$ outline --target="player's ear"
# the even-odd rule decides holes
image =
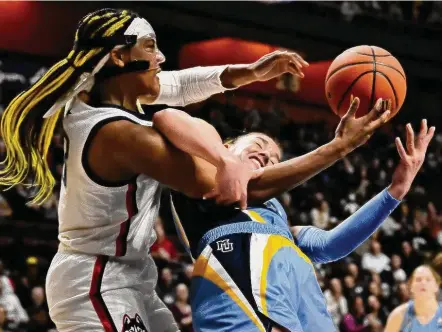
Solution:
[[[229,143],[225,143],[224,145],[228,150],[231,146],[231,144]]]
[[[122,50],[123,49],[114,49],[110,52],[110,56],[109,59],[110,63],[119,67],[124,67],[125,65],[124,58],[124,54]]]

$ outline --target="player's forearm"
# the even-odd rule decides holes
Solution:
[[[400,201],[391,196],[388,190],[386,189],[380,193],[365,204],[361,208],[335,228],[329,231],[325,231],[311,226],[301,228],[296,236],[298,245],[309,258],[314,262],[319,262],[324,263],[341,259],[349,254],[365,241],[374,233],[397,206],[399,205]]]
[[[224,92],[231,87],[225,85],[221,76],[228,66],[209,66],[207,67],[197,67],[176,71],[166,71],[158,74],[160,82],[160,91],[159,95],[155,100],[148,96],[141,96],[139,101],[143,104],[163,104],[171,106],[184,106],[205,100],[213,95]]]
[[[346,148],[338,140],[334,140],[311,152],[296,158],[294,158],[272,166],[265,167],[263,175],[259,178],[250,182],[249,187],[249,200],[264,201],[279,195],[286,191],[290,190],[306,181],[333,164],[344,156],[347,152]]]
[[[235,88],[252,83],[257,81],[257,77],[249,64],[238,64],[236,65],[229,65],[222,73],[220,77],[223,86],[227,88]]]
[[[160,94],[155,100],[148,96],[141,96],[139,101],[143,104],[163,104],[171,106],[184,106],[205,100],[213,95],[224,92],[229,89],[232,89],[258,81],[256,75],[249,64],[240,64],[238,65],[208,66],[204,67],[195,67],[177,71],[165,71],[158,74],[160,81]]]
[[[218,168],[225,160],[231,156],[230,152],[224,147],[222,140],[215,128],[203,120],[191,117],[187,113],[180,111],[171,109],[168,109],[155,113],[153,120],[154,127],[171,142],[174,146],[182,151],[187,153],[192,156],[202,158]]]

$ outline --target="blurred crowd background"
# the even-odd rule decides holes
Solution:
[[[441,193],[442,133],[437,130],[423,167],[410,192],[402,203],[374,235],[351,255],[335,263],[324,265],[315,265],[317,276],[326,298],[328,308],[341,332],[381,331],[391,309],[411,299],[406,281],[414,268],[423,263],[431,263],[441,273],[442,258],[439,254],[442,244],[442,197]],[[413,70],[413,55],[404,56],[412,74],[408,78],[411,86],[404,110],[385,128],[376,133],[368,143],[314,178],[294,190],[279,197],[288,214],[291,225],[312,225],[329,230],[344,220],[377,193],[389,185],[398,157],[394,143],[394,136],[404,137],[404,124],[409,121],[416,127],[423,116],[427,117],[431,125],[441,128],[442,99],[433,91],[439,91],[442,82]],[[27,203],[35,190],[31,187],[20,185],[0,192],[0,331],[56,331],[48,315],[44,288],[46,271],[57,248],[57,213],[59,190],[59,183],[51,199],[40,207]],[[256,93],[252,91],[233,91],[188,108],[189,112],[211,123],[224,138],[235,136],[244,131],[261,131],[279,139],[284,150],[284,160],[307,153],[332,139],[337,121],[327,107]],[[303,11],[321,18],[325,17],[357,27],[368,22],[388,22],[395,29],[402,24],[416,35],[422,30],[430,35],[442,26],[442,7],[440,2],[411,1],[407,2],[350,1],[340,2],[299,3]],[[171,309],[183,332],[192,331],[192,322],[189,301],[189,288],[193,267],[177,239],[167,202],[168,190],[164,190],[160,216],[155,226],[157,241],[150,250],[158,266],[158,292],[163,300]],[[38,79],[53,61],[55,57],[29,54],[4,48],[0,54],[0,113],[13,97]],[[175,28],[161,26],[157,34],[168,58],[166,69],[179,67],[175,44],[182,45],[192,33],[198,35],[197,31],[183,31],[183,40],[160,38]],[[50,162],[54,176],[60,181],[63,165],[63,140],[61,132],[57,129],[50,152]],[[296,8],[295,3],[263,1],[255,6],[284,6],[289,9]],[[297,112],[315,112],[315,117],[296,117]],[[0,158],[4,159],[5,148],[0,134]],[[435,68],[441,70],[442,64],[426,62]],[[161,108],[145,107],[146,114]]]

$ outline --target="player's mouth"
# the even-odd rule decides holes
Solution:
[[[253,157],[249,157],[249,158],[257,168],[257,169],[263,167],[265,167],[264,161],[258,157],[256,156],[251,156]]]

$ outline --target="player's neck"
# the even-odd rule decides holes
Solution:
[[[131,96],[127,95],[127,93],[121,89],[121,85],[118,81],[110,79],[108,81],[101,83],[99,87],[98,86],[99,91],[100,101],[101,104],[107,104],[116,105],[135,112],[137,112],[136,99]]]
[[[432,299],[426,298],[418,298],[414,299],[414,305],[415,311],[417,316],[433,316],[436,311],[437,311],[438,307],[438,303],[435,297],[430,298]]]

